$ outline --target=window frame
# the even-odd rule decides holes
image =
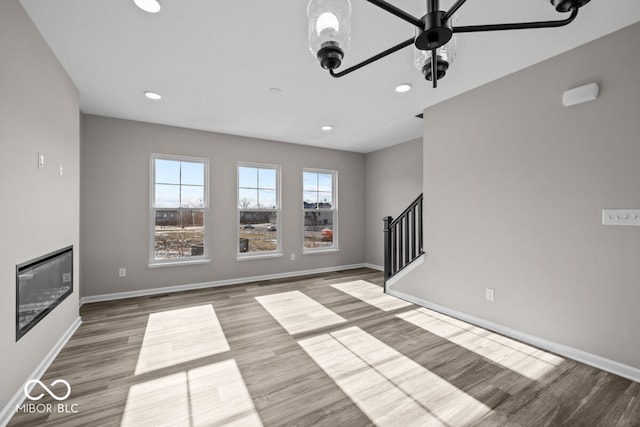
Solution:
[[[150,153],[150,179],[149,222],[149,260],[148,267],[151,268],[210,263],[209,253],[210,253],[208,233],[209,235],[209,226],[208,221],[210,208],[209,199],[209,176],[210,170],[208,158],[166,154]],[[173,210],[181,212],[195,209],[203,211],[203,242],[204,246],[202,255],[192,256],[178,258],[156,259],[155,243],[156,211],[161,210]],[[200,163],[204,165],[203,187],[203,208],[161,207],[155,207],[155,194],[156,190],[155,171],[156,160],[163,160],[181,162]]]
[[[303,255],[333,252],[339,251],[339,234],[338,224],[339,220],[338,209],[338,171],[334,170],[314,168],[303,168],[302,175],[302,248]],[[304,206],[304,194],[305,190],[304,185],[304,173],[328,174],[332,176],[332,188],[331,192],[332,196],[332,207],[329,209],[325,208],[307,209]],[[324,247],[310,248],[305,247],[305,218],[307,212],[314,212],[332,212],[333,216],[332,235],[332,245]]]
[[[279,165],[249,162],[237,162],[236,169],[236,259],[240,261],[256,259],[275,258],[283,256],[282,243],[282,208],[281,185],[282,179],[281,166]],[[255,212],[257,211],[271,212],[272,211],[276,212],[277,219],[276,224],[276,249],[272,251],[248,252],[240,252],[240,247],[239,242],[241,237],[240,224],[241,212]],[[275,170],[276,174],[276,208],[240,208],[240,167],[249,168]],[[258,182],[256,190],[260,189]]]

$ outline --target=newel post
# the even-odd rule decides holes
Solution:
[[[390,226],[393,220],[392,216],[388,216],[383,218],[384,224],[384,237],[383,241],[384,247],[384,279],[385,283],[384,290],[386,293],[386,283],[387,279],[391,276],[392,272],[392,264],[391,260],[392,256],[392,251],[391,247],[393,234]]]

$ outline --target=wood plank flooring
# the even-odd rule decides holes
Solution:
[[[60,403],[47,394],[38,402],[41,410],[18,411],[8,426],[279,426],[284,425],[343,426],[640,426],[640,384],[543,351],[434,312],[382,294],[382,273],[365,268],[340,272],[83,305],[81,312],[83,323],[40,380],[48,386],[56,379],[68,380],[72,394]],[[36,386],[33,394],[44,392]]]

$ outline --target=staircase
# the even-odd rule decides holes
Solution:
[[[388,216],[383,219],[384,223],[384,278],[385,284],[384,288],[385,294],[387,291],[387,282],[393,277],[399,273],[413,262],[424,254],[423,247],[423,228],[422,224],[423,200],[423,195],[421,194],[396,218]]]

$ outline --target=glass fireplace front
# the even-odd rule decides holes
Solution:
[[[73,292],[73,245],[65,248],[26,262],[16,266],[16,341],[32,328],[68,296]]]

